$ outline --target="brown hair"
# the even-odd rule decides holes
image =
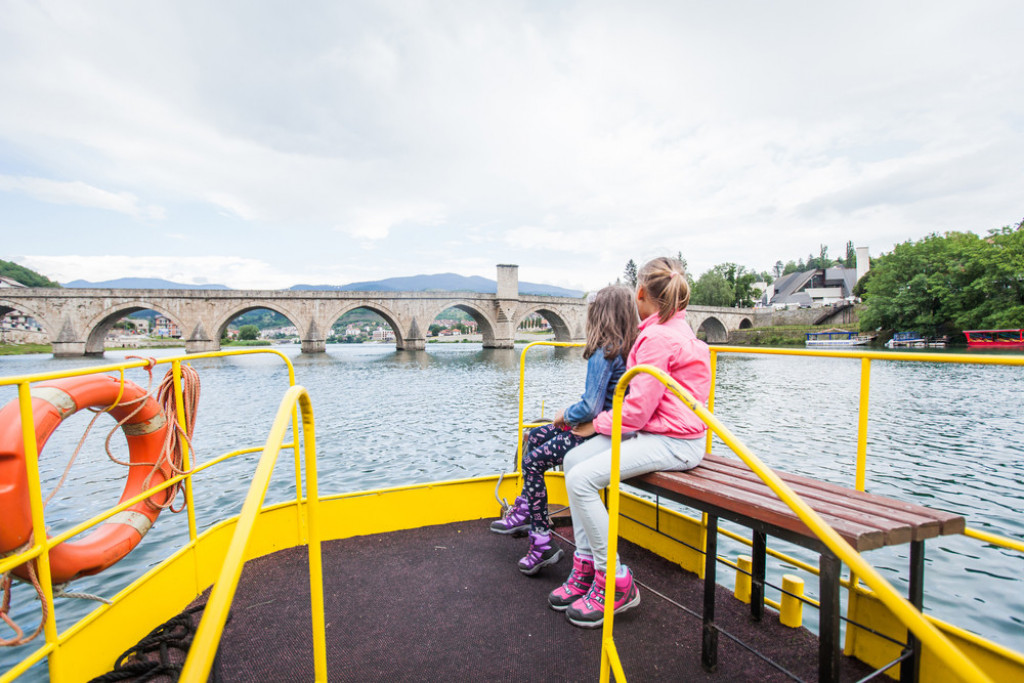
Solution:
[[[586,336],[587,340],[583,355],[587,360],[599,349],[603,349],[605,358],[610,360],[616,356],[620,356],[625,360],[638,334],[638,315],[633,290],[625,285],[612,285],[600,289],[587,309]]]
[[[684,310],[689,303],[690,291],[682,263],[677,259],[666,257],[660,257],[647,262],[638,273],[637,286],[644,288],[646,294],[658,307],[659,323],[665,323],[680,310]]]

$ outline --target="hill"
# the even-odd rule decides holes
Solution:
[[[211,284],[195,285],[178,283],[157,278],[120,278],[112,280],[97,282],[92,282],[79,279],[71,282],[65,283],[64,286],[70,288],[130,289],[230,289],[226,286],[219,284]]]
[[[497,288],[496,281],[477,276],[468,277],[452,273],[389,278],[381,280],[358,282],[342,285],[294,285],[290,290],[340,291],[464,291],[480,293],[495,293]],[[576,298],[583,296],[584,292],[548,285],[519,281],[519,293],[529,295],[552,296]]]
[[[420,275],[351,283],[343,285],[309,285],[301,284],[290,287],[289,291],[460,291],[482,293],[496,293],[496,281],[477,276],[469,277],[451,273],[429,275]],[[231,289],[222,284],[201,285],[183,284],[156,278],[121,278],[100,282],[77,280],[65,283],[64,287],[75,288],[126,289]],[[527,295],[552,296],[575,298],[583,296],[584,292],[548,285],[524,282],[519,282],[519,293]]]
[[[0,276],[12,279],[28,287],[44,287],[59,288],[60,284],[49,279],[33,270],[12,262],[0,260]]]

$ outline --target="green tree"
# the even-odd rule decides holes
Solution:
[[[852,241],[848,241],[846,245],[846,255],[842,265],[848,268],[856,268],[856,250]]]
[[[260,329],[254,324],[248,324],[240,327],[238,337],[241,340],[255,340],[259,338]]]
[[[624,279],[625,283],[634,288],[637,286],[637,266],[634,260],[630,259],[625,266],[624,275]]]
[[[694,284],[691,295],[691,303],[696,305],[713,306],[731,306],[735,298],[734,288],[720,271],[713,268],[700,276]]]
[[[900,244],[874,261],[868,277],[862,287],[867,308],[861,317],[861,329],[916,330],[925,334],[941,334],[971,329],[1024,327],[1024,230],[1008,226],[991,232],[987,239],[968,232],[951,232],[942,236],[932,234],[919,241]]]

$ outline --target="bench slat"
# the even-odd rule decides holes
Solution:
[[[842,537],[859,551],[910,542],[963,531],[966,522],[962,516],[844,487],[803,476],[779,472],[779,476]],[[636,478],[648,487],[654,487],[657,492],[686,504],[688,500],[712,506],[810,538],[815,536],[784,503],[743,462],[733,458],[707,455],[701,465],[687,472],[655,472]]]
[[[795,482],[811,490],[816,489],[829,498],[840,498],[848,502],[861,501],[866,505],[873,504],[879,505],[898,513],[904,513],[914,518],[922,518],[937,523],[939,527],[938,535],[960,534],[965,530],[965,518],[961,515],[875,494],[859,491],[836,484],[785,472],[777,472],[778,476],[792,486]],[[761,481],[743,462],[737,459],[710,455],[706,456],[700,467],[707,467],[719,471],[727,472]],[[923,540],[934,536],[928,535],[914,540]],[[929,523],[926,528],[932,528]]]
[[[798,476],[779,475],[802,498],[819,513],[823,512],[822,504],[832,506],[836,516],[852,519],[862,519],[866,524],[885,528],[889,525],[909,526],[913,541],[936,537],[942,533],[942,521],[927,513],[927,508],[920,506],[892,505],[901,502],[871,494],[859,495],[847,495],[856,491],[833,486],[820,487],[816,480]],[[751,471],[729,467],[723,468],[712,465],[706,467],[702,465],[691,472],[699,472],[698,476],[717,478],[727,485],[742,486],[774,496],[763,482]]]
[[[774,497],[751,496],[748,492],[730,487],[698,477],[688,477],[684,472],[656,472],[641,477],[645,483],[663,490],[668,498],[673,493],[681,494],[683,498],[708,504],[811,538],[815,536],[784,503]],[[883,547],[886,543],[885,533],[878,529],[847,520],[823,516],[841,537],[859,551]]]
[[[921,518],[914,520],[900,519],[891,515],[879,514],[874,510],[847,506],[845,501],[834,496],[823,497],[818,491],[790,483],[791,487],[804,501],[834,527],[837,520],[843,520],[876,529],[885,535],[885,545],[901,544],[913,540],[915,521],[931,525],[930,537],[934,537],[938,531],[938,524],[932,520]],[[701,478],[721,488],[732,488],[746,492],[752,498],[768,501],[781,501],[771,490],[758,479],[754,481],[744,478],[726,475],[712,471],[705,471],[698,475],[690,475],[690,479]]]

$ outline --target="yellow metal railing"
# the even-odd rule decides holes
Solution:
[[[614,392],[610,487],[608,499],[609,519],[608,558],[607,576],[614,576],[617,550],[620,485],[619,465],[622,430],[622,406],[626,388],[633,377],[641,373],[652,374],[702,419],[708,426],[799,518],[855,574],[874,591],[882,603],[962,681],[992,681],[945,636],[902,596],[855,550],[842,538],[780,478],[757,457],[706,408],[669,376],[656,367],[640,365],[629,369],[618,382]],[[610,672],[615,671],[616,679],[624,682],[625,678],[614,642],[614,600],[606,600],[602,639],[601,682],[609,681]]]
[[[219,575],[214,585],[179,680],[201,682],[207,680],[245,561],[245,552],[268,488],[272,473],[289,426],[289,419],[297,408],[302,418],[302,432],[305,449],[307,494],[305,512],[309,537],[308,546],[315,681],[327,681],[327,671],[324,603],[314,420],[311,402],[307,390],[299,385],[289,389],[281,403],[255,472]],[[293,432],[294,440],[298,442],[298,434]]]
[[[870,385],[870,367],[872,361],[886,361],[971,364],[983,365],[1024,366],[1024,355],[977,355],[958,353],[913,353],[893,351],[841,350],[710,346],[713,378],[717,369],[717,355],[723,354],[780,355],[859,359],[861,363],[855,485],[858,490],[865,491],[866,481],[867,441]],[[1001,547],[1024,552],[1024,543],[1004,536],[969,528],[965,530],[964,535]],[[715,386],[713,379],[707,409],[713,413]],[[709,430],[707,451],[711,451],[711,434]]]
[[[712,420],[715,398],[715,386],[717,375],[717,358],[719,353],[808,356],[858,359],[861,361],[856,468],[856,488],[864,491],[867,454],[867,435],[870,399],[870,376],[871,362],[875,360],[1020,366],[1024,366],[1024,356],[982,356],[963,354],[914,353],[858,350],[819,350],[715,346],[711,350],[711,390],[705,411]],[[520,362],[520,395],[517,445],[518,468],[521,472],[522,442],[521,436],[524,428],[534,425],[524,423],[523,414],[525,395],[525,369],[527,352],[533,347],[542,345],[566,347],[581,346],[584,344],[540,341],[527,345],[522,352]],[[1000,535],[967,528],[964,535],[998,546],[1024,552],[1024,543]],[[817,575],[818,569],[784,553],[768,548],[767,553]],[[621,670],[611,641],[608,650],[608,663],[621,679]],[[850,578],[841,582],[849,588],[861,578],[856,568],[860,565],[848,563],[852,569]],[[749,546],[750,541],[721,528],[721,533]],[[710,453],[713,434],[720,433],[712,427],[708,430],[707,449]],[[609,500],[610,517],[617,519],[619,501],[615,500],[616,512],[612,514]],[[915,614],[929,625],[931,620],[914,610]],[[944,624],[944,628],[955,631],[955,627]],[[899,618],[903,610],[893,610]],[[873,582],[864,580],[870,589]],[[805,599],[812,604],[817,604],[813,599]],[[881,601],[887,605],[886,599],[880,596]],[[613,466],[616,478],[618,470]],[[922,639],[927,645],[929,639]]]
[[[194,547],[198,536],[191,477],[232,457],[258,451],[258,447],[233,451],[192,468],[187,440],[182,440],[183,468],[187,474],[177,475],[59,534],[48,537],[40,482],[39,455],[32,405],[31,386],[35,383],[89,374],[118,373],[123,383],[126,370],[170,363],[173,378],[179,428],[185,430],[181,381],[181,362],[207,358],[270,353],[281,358],[287,367],[289,386],[295,388],[295,371],[290,359],[281,352],[271,349],[236,349],[149,360],[128,361],[121,363],[53,372],[0,378],[0,386],[17,386],[33,534],[30,547],[0,559],[0,575],[31,560],[36,560],[38,578],[46,607],[43,628],[45,643],[0,676],[0,683],[14,680],[44,658],[48,656],[50,680],[59,683],[73,667],[62,661],[60,648],[68,636],[57,631],[49,556],[50,549],[163,490],[183,482],[189,531],[189,547]],[[280,448],[292,448],[294,452],[298,501],[302,501],[301,470],[301,454],[298,436],[298,411],[293,400],[291,412],[293,441],[287,444],[277,443],[274,458]]]
[[[520,355],[519,378],[518,424],[516,440],[517,448],[516,472],[522,472],[522,436],[524,428],[536,426],[536,424],[524,422],[525,382],[525,374],[527,353],[534,347],[543,346],[567,348],[584,347],[586,344],[575,342],[564,342],[538,341],[527,344],[523,349]]]

